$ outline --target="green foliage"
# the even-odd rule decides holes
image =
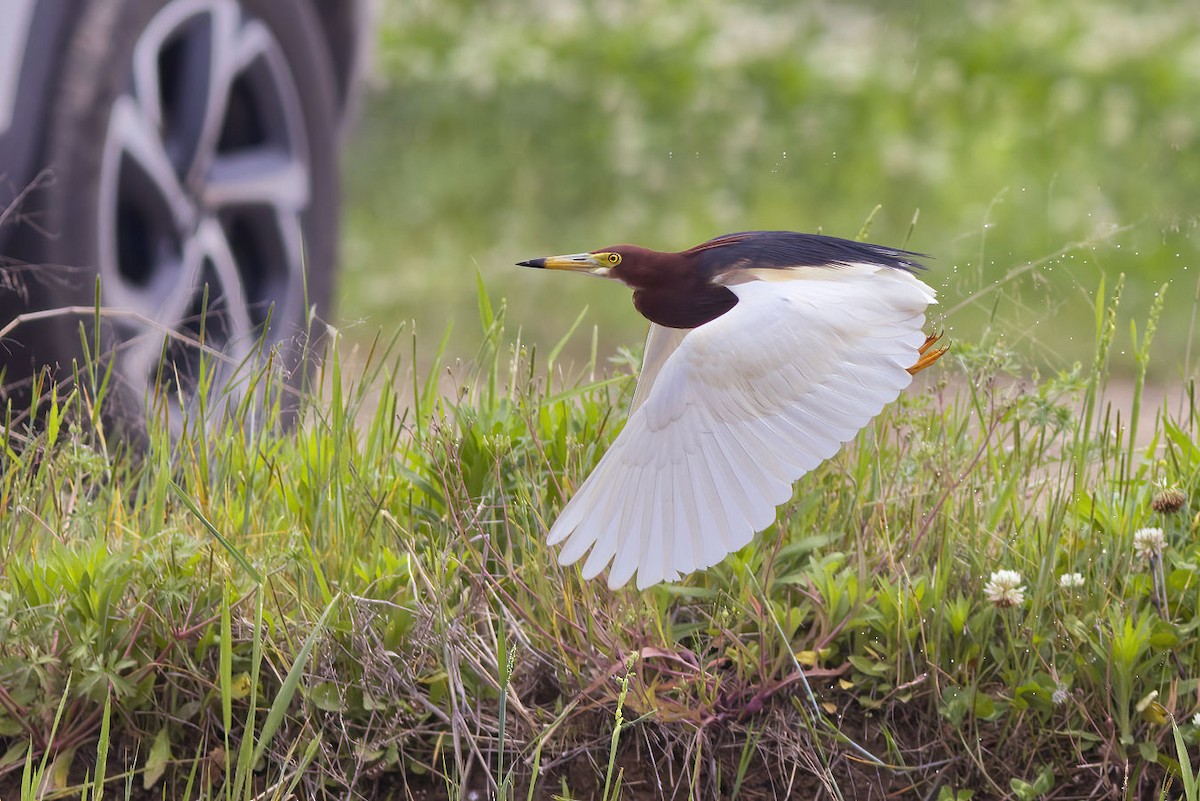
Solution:
[[[1054,773],[1051,769],[1047,768],[1039,772],[1036,779],[1031,783],[1018,778],[1010,779],[1010,786],[1017,801],[1030,801],[1045,796],[1054,786]]]
[[[607,352],[639,335],[643,325],[620,288],[515,268],[515,260],[629,242],[675,251],[726,231],[782,227],[852,237],[873,207],[872,239],[929,253],[932,280],[950,314],[946,324],[957,341],[980,341],[989,329],[1028,363],[1057,366],[1090,357],[1091,294],[1101,272],[1126,273],[1132,308],[1145,309],[1155,298],[1178,325],[1162,327],[1153,377],[1175,380],[1178,353],[1197,364],[1196,332],[1183,322],[1197,285],[1200,154],[1196,53],[1200,51],[1200,18],[1187,3],[1020,0],[1002,3],[800,3],[698,0],[554,3],[390,0],[382,4],[376,72],[351,157],[344,310],[375,325],[413,318],[430,346],[450,316],[458,321],[453,351],[472,350],[475,272],[507,298],[530,343],[553,343],[586,303]],[[1140,369],[1128,348],[1113,355],[1121,373]]]
[[[582,793],[617,797],[636,780],[626,755],[653,741],[690,786],[743,794],[779,760],[802,760],[831,788],[840,750],[916,774],[950,759],[941,796],[962,799],[971,787],[1019,799],[1048,795],[1085,765],[1124,764],[1133,783],[1193,782],[1179,751],[1198,743],[1194,715],[1200,662],[1196,539],[1200,490],[1200,407],[1147,420],[1148,446],[1130,445],[1103,398],[1105,352],[1123,345],[1111,321],[1119,299],[1099,292],[1094,370],[1073,369],[1019,385],[1004,381],[1010,357],[964,343],[943,360],[943,381],[910,391],[839,455],[806,478],[773,527],[723,563],[678,585],[612,592],[559,565],[542,540],[547,524],[615,436],[632,388],[629,360],[552,369],[505,327],[506,310],[479,287],[482,346],[471,362],[407,378],[394,339],[360,355],[335,340],[319,380],[324,389],[292,432],[234,417],[184,427],[176,439],[156,427],[140,459],[108,448],[81,391],[57,391],[58,428],[38,433],[0,469],[0,613],[0,774],[22,772],[22,787],[70,787],[92,740],[111,763],[93,778],[136,776],[145,788],[206,798],[282,797],[292,788],[338,796],[384,773],[460,793],[480,780],[508,799],[556,785],[536,770],[571,753],[591,753],[599,769]],[[1000,568],[1019,572],[1024,599],[1008,608],[992,605],[983,587]],[[1166,548],[1148,558],[1134,552],[1134,531],[1162,527]],[[1165,486],[1182,490],[1185,506],[1175,513],[1153,511],[1150,500]],[[1118,774],[1100,769],[1087,784],[1107,793]]]

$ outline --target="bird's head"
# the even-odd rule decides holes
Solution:
[[[665,253],[631,245],[618,245],[589,252],[540,258],[517,262],[520,266],[576,272],[617,280],[633,290],[634,307],[644,316],[656,324],[674,328],[692,328],[723,314],[736,304],[737,298],[728,288],[711,283],[705,273],[697,271],[695,257],[689,253]]]
[[[631,285],[637,283],[637,279],[651,264],[657,254],[653,251],[630,245],[618,245],[589,252],[539,258],[518,262],[519,266],[576,272],[618,280]]]

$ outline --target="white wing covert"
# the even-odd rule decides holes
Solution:
[[[639,589],[716,564],[774,521],[776,507],[791,498],[793,482],[832,456],[905,388],[924,341],[925,308],[935,301],[935,292],[908,272],[878,265],[855,264],[770,271],[769,279],[730,284],[739,301],[729,312],[689,332],[651,326],[643,370],[628,423],[550,529],[549,543],[564,542],[558,561],[570,565],[590,551],[581,573],[591,579],[612,562],[608,582],[615,589],[636,575]]]

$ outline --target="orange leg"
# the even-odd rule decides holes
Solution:
[[[913,375],[930,366],[949,350],[949,345],[938,348],[931,347],[942,338],[942,333],[928,335],[923,345],[918,348],[919,358],[915,365],[907,369],[909,373]]]

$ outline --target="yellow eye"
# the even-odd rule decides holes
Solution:
[[[621,261],[621,257],[620,254],[614,253],[608,253],[607,256],[607,261],[609,265],[614,266],[618,265]]]

